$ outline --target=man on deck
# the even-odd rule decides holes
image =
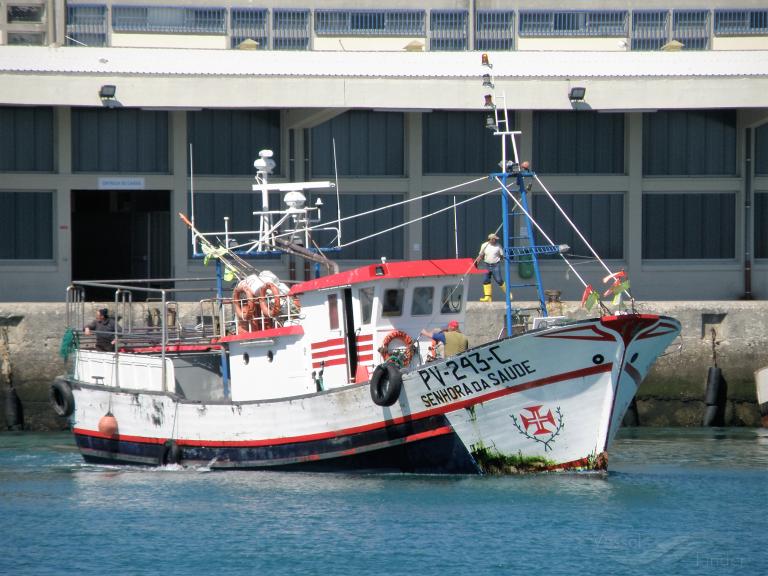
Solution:
[[[421,330],[421,335],[425,336],[442,343],[444,346],[444,354],[446,358],[465,351],[468,349],[468,339],[459,329],[459,324],[455,319],[449,322],[447,329],[441,330],[435,330],[433,331]]]

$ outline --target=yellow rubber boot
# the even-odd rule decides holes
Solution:
[[[481,302],[491,302],[492,300],[492,284],[483,284],[483,295],[480,299]]]

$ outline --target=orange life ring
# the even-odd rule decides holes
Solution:
[[[232,298],[235,311],[238,319],[244,322],[249,322],[254,319],[256,311],[256,300],[253,292],[245,283],[240,283],[234,288]]]
[[[404,342],[406,348],[403,359],[403,366],[408,366],[412,360],[413,352],[413,339],[406,333],[400,330],[393,330],[383,339],[381,353],[383,360],[387,360],[391,354],[389,351],[389,345],[393,340],[398,339]]]
[[[281,296],[278,288],[274,283],[266,282],[260,289],[259,303],[262,315],[266,318],[276,318],[280,313],[281,308],[280,297]],[[267,292],[271,292],[273,301],[271,307],[270,306],[267,300]]]

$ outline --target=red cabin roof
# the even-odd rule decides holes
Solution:
[[[360,283],[390,279],[434,277],[443,276],[462,276],[469,273],[482,273],[473,266],[473,259],[469,258],[461,259],[426,260],[416,261],[388,262],[370,265],[311,280],[295,285],[291,288],[291,294],[297,294],[317,290],[350,285]]]

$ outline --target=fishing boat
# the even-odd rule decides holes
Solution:
[[[263,196],[258,231],[203,233],[184,215],[179,215],[190,231],[195,254],[216,264],[211,291],[195,303],[181,302],[187,293],[180,278],[168,289],[134,282],[74,282],[67,290],[67,332],[61,349],[72,358],[70,371],[51,383],[51,401],[57,413],[69,417],[77,445],[85,461],[103,464],[159,466],[166,465],[234,469],[475,474],[606,469],[608,451],[640,383],[681,330],[677,319],[635,311],[626,274],[605,267],[610,303],[569,264],[566,247],[554,243],[538,225],[528,207],[527,193],[532,183],[543,185],[529,165],[519,160],[515,132],[508,129],[508,111],[486,95],[490,126],[502,140],[501,170],[488,179],[500,197],[506,285],[510,287],[510,267],[521,258],[532,265],[539,299],[538,318],[521,326],[507,291],[503,332],[452,356],[442,357],[434,340],[420,333],[427,325],[465,324],[469,279],[478,272],[473,258],[409,261],[382,260],[340,272],[312,236],[318,230],[339,228],[342,217],[322,223],[318,207],[307,204],[305,195],[322,188],[334,189],[331,183],[272,184],[267,181],[273,164],[270,151],[261,151],[253,191]],[[593,318],[580,320],[548,316],[538,263],[541,258],[561,258],[584,285],[583,305],[596,311]],[[94,288],[114,291],[114,350],[95,350],[82,330],[86,320],[86,292]],[[329,272],[289,286],[270,272],[254,268],[249,257],[282,250],[310,258]],[[510,235],[513,216],[526,221],[527,236],[523,241]],[[269,210],[269,192],[285,193],[283,210]],[[184,305],[195,309],[193,325],[182,322]],[[142,314],[146,300],[156,303],[152,314]],[[547,244],[535,245],[534,225]]]
[[[761,417],[761,422],[762,426],[768,428],[768,366],[756,370],[755,375],[757,399]]]

